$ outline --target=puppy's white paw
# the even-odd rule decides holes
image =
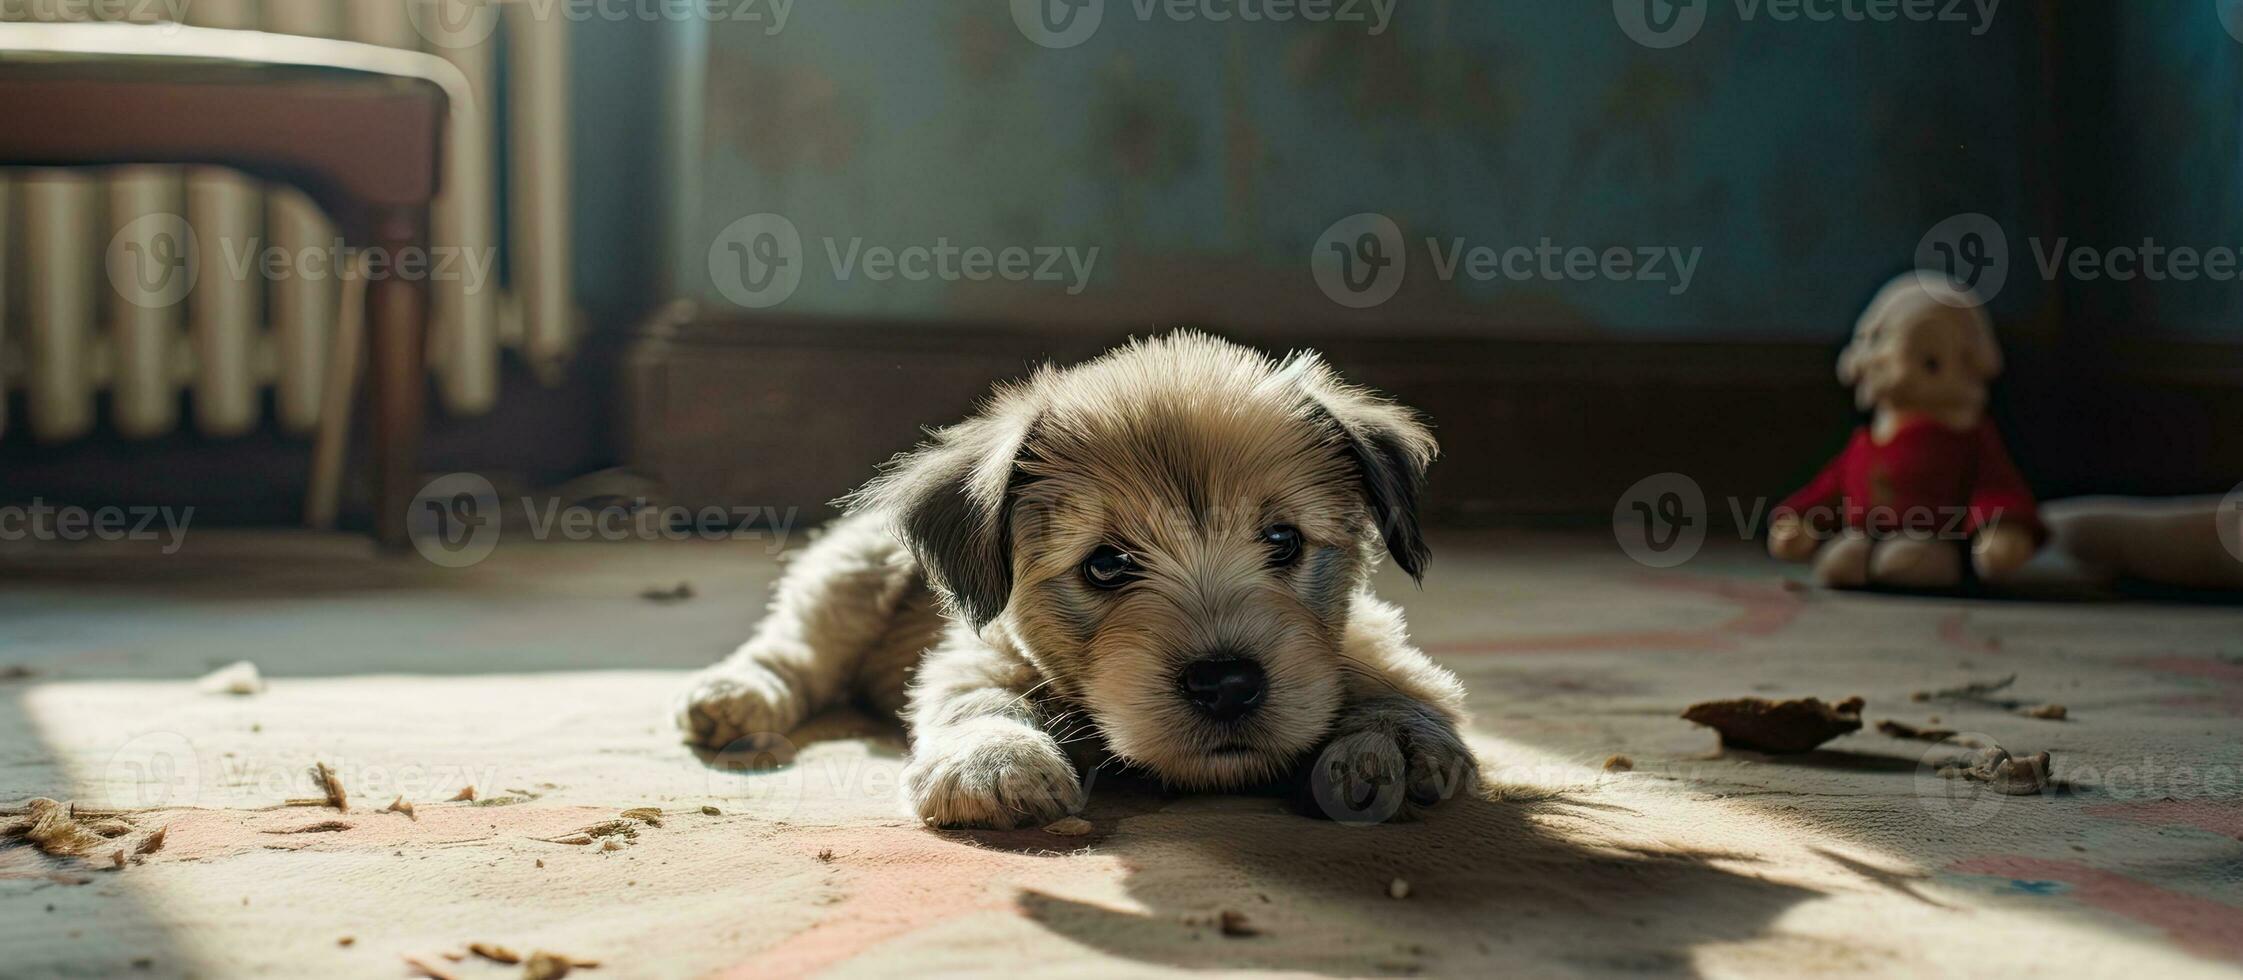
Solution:
[[[1329,818],[1347,823],[1375,823],[1398,817],[1413,818],[1445,802],[1475,792],[1479,779],[1478,762],[1448,719],[1422,703],[1397,697],[1362,702],[1344,707],[1335,722],[1334,735],[1312,765],[1308,776],[1315,805]]]
[[[918,742],[902,774],[904,794],[914,816],[933,826],[1002,829],[1045,824],[1080,811],[1086,796],[1076,772],[1060,745],[1047,734],[1017,723],[991,721],[945,732]]]
[[[712,749],[742,748],[761,749],[795,727],[802,719],[802,700],[784,679],[760,664],[728,662],[697,673],[675,711],[675,721],[690,743]]]

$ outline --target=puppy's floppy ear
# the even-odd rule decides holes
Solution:
[[[1414,411],[1365,389],[1344,384],[1314,354],[1299,354],[1285,368],[1300,373],[1316,413],[1334,424],[1342,438],[1342,449],[1357,468],[1367,505],[1390,555],[1404,572],[1419,580],[1430,554],[1419,525],[1419,504],[1429,466],[1439,452],[1437,442]]]
[[[1017,460],[1035,417],[1022,398],[1001,395],[981,413],[961,423],[928,433],[932,440],[892,460],[878,477],[844,501],[852,513],[878,511],[912,551],[933,585],[977,631],[997,617],[1007,605],[1012,585],[1011,549],[1012,495]]]

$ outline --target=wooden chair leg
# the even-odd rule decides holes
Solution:
[[[419,487],[419,461],[426,400],[425,347],[429,306],[425,280],[394,275],[398,257],[427,246],[428,211],[424,208],[390,210],[377,217],[374,247],[387,250],[391,275],[368,284],[367,321],[372,340],[371,375],[375,531],[379,543],[389,547],[409,546],[408,508]]]

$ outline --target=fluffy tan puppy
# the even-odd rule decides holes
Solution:
[[[697,676],[678,714],[689,739],[712,748],[785,734],[813,712],[848,699],[901,716],[913,742],[902,785],[908,809],[931,825],[1004,828],[1048,822],[1082,809],[1087,776],[1101,767],[1132,766],[1180,789],[1227,790],[1289,785],[1304,789],[1333,818],[1372,821],[1427,808],[1473,787],[1478,768],[1461,738],[1463,690],[1455,677],[1408,644],[1399,610],[1372,595],[1368,577],[1383,552],[1414,579],[1428,558],[1414,511],[1436,443],[1411,411],[1341,381],[1312,353],[1278,360],[1209,336],[1180,332],[1002,387],[976,416],[934,434],[849,498],[849,513],[792,561],[756,634],[729,658]]]

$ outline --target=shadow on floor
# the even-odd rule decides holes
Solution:
[[[1628,815],[1553,798],[1530,802],[1459,799],[1421,822],[1352,827],[1280,813],[1269,801],[1231,797],[1165,798],[1145,790],[1103,788],[1088,814],[1104,832],[1087,842],[1131,870],[1125,886],[1144,914],[1030,890],[1019,898],[1019,912],[1053,933],[1113,955],[1172,968],[1289,970],[1331,975],[1439,973],[1488,975],[1525,964],[1584,973],[1696,973],[1695,947],[1757,937],[1787,908],[1818,894],[1738,869],[1746,860],[1733,855],[1629,845],[1607,831]],[[964,834],[981,845],[1039,852],[1052,847],[1048,834]],[[1223,929],[1225,910],[1239,929]]]

